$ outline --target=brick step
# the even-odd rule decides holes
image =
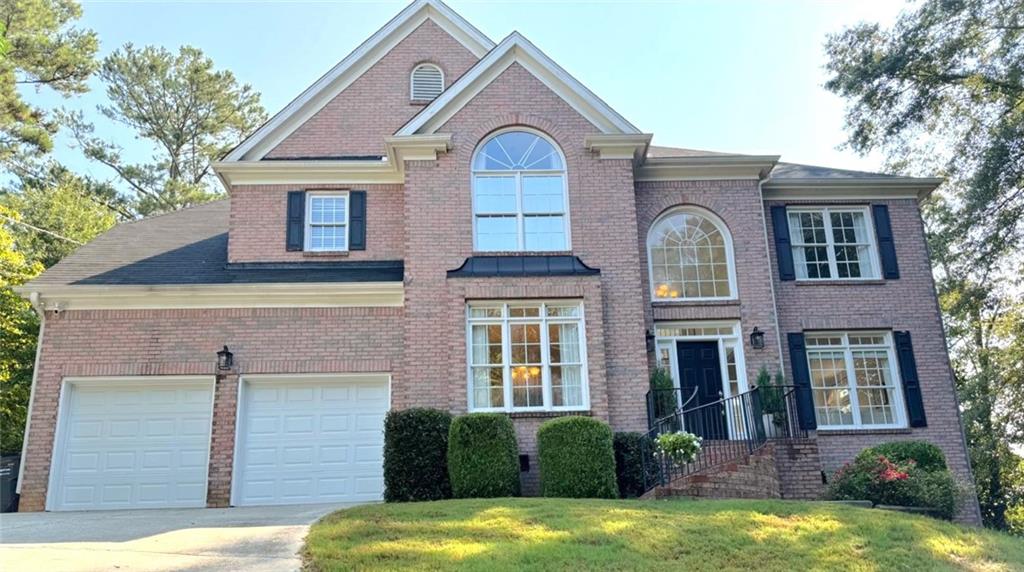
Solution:
[[[758,450],[729,462],[676,478],[668,486],[657,487],[650,496],[657,498],[680,497],[703,498],[742,498],[746,499],[767,498],[781,498],[781,488],[775,464],[774,446],[768,445]]]

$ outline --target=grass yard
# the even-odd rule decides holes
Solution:
[[[305,558],[308,568],[315,571],[342,570],[450,569],[494,572],[506,570],[694,570],[721,571],[738,569],[768,571],[862,570],[866,571],[937,570],[1024,571],[1024,539],[963,527],[927,518],[830,504],[777,501],[608,501],[523,498],[370,505],[335,512],[313,526],[306,541]]]

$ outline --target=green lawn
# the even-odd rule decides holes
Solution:
[[[814,571],[819,570],[947,570],[1024,571],[1024,540],[921,517],[828,504],[778,501],[616,501],[546,499],[495,499],[371,505],[335,512],[313,526],[306,541],[305,560],[310,570],[454,569],[493,572],[504,570],[706,570],[720,572],[733,569]]]

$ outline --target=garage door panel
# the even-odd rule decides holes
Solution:
[[[58,440],[60,448],[55,456],[55,483],[51,510],[75,510],[205,506],[212,402],[212,385],[200,382],[139,382],[129,385],[123,381],[112,381],[109,385],[93,382],[83,385],[69,384],[66,411],[61,411],[68,436]]]
[[[366,501],[381,500],[383,490],[383,417],[388,407],[386,378],[378,382],[353,382],[342,378],[311,381],[264,380],[246,385],[243,391],[238,467],[235,504],[279,504]]]

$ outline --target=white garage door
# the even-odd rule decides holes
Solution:
[[[383,420],[388,407],[388,379],[386,375],[375,376],[250,379],[243,386],[237,450],[234,505],[253,505],[372,501],[382,500],[383,491]]]
[[[50,497],[50,510],[79,510],[205,506],[212,407],[212,380],[155,378],[151,380],[86,380],[66,384],[53,468],[54,474]]]

